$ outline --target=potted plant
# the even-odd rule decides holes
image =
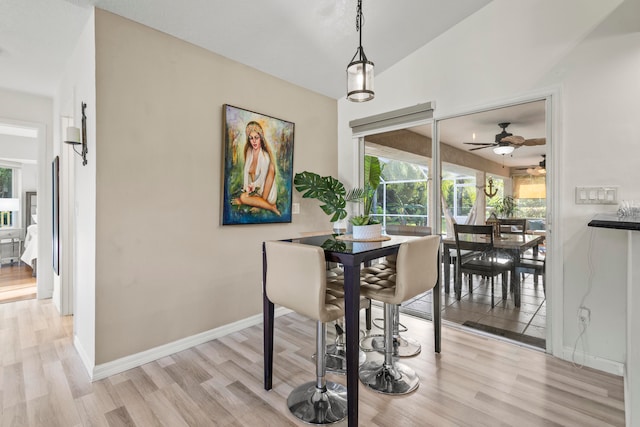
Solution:
[[[373,201],[381,179],[381,175],[383,167],[378,158],[370,156],[365,156],[364,167],[364,177],[363,206],[363,214],[355,216],[349,219],[353,227],[353,238],[359,240],[365,240],[373,238],[380,237],[381,233],[381,223],[371,215],[373,205]]]
[[[294,185],[297,191],[301,192],[303,198],[313,198],[317,199],[322,203],[320,207],[326,214],[331,216],[331,222],[337,222],[347,217],[346,203],[350,201],[357,201],[362,199],[364,191],[361,189],[353,189],[347,192],[343,184],[338,180],[330,176],[326,176],[322,177],[316,173],[305,171],[295,175],[294,180]]]
[[[514,215],[516,208],[515,202],[513,196],[506,196],[499,200],[495,207],[496,212],[503,218],[510,218]]]
[[[356,188],[347,192],[344,185],[338,180],[330,176],[322,177],[314,172],[305,171],[294,175],[294,185],[297,191],[301,192],[303,198],[316,198],[322,203],[320,207],[327,215],[331,215],[331,222],[339,221],[347,217],[346,203],[363,200],[365,206],[361,215],[353,216],[349,220],[353,227],[353,238],[365,240],[374,237],[379,237],[381,233],[381,224],[370,215],[375,194],[380,182],[382,167],[377,157],[365,156],[364,170],[365,188]]]

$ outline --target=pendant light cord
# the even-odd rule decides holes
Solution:
[[[356,25],[356,29],[359,34],[359,59],[362,60],[363,53],[362,44],[362,0],[358,0],[357,8]]]

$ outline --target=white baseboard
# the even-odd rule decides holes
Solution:
[[[94,366],[93,362],[86,352],[84,348],[81,344],[77,336],[74,334],[73,340],[74,346],[79,355],[81,360],[90,376]]]
[[[574,348],[565,346],[563,349],[562,359],[580,365],[595,369],[615,375],[623,376],[625,371],[624,363],[614,361],[585,354],[579,351],[575,351],[575,362],[574,359]]]
[[[92,381],[97,381],[170,355],[201,344],[261,323],[263,322],[263,314],[258,314],[242,320],[213,329],[153,348],[99,365],[91,366],[90,361],[76,342],[76,348],[78,350]],[[292,311],[283,307],[279,307],[275,309],[275,318],[289,313]]]

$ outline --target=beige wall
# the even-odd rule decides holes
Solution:
[[[224,103],[295,122],[294,172],[310,169],[319,173],[337,175],[337,105],[335,100],[313,93],[131,21],[103,11],[96,10],[96,91],[97,126],[96,133],[96,364],[111,361],[261,313],[261,241],[290,237],[302,231],[330,228],[328,218],[313,204],[305,201],[291,224],[221,226],[222,107]],[[294,192],[294,202],[300,202],[300,196]]]

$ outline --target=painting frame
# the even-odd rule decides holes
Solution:
[[[223,171],[222,225],[285,223],[292,223],[293,158],[295,127],[293,122],[223,103]]]

